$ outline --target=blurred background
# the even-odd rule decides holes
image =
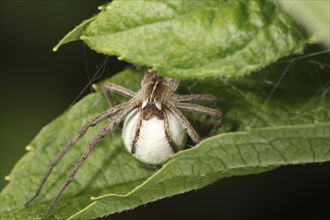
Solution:
[[[94,80],[100,80],[124,68],[126,63],[119,62],[114,58],[107,58],[92,51],[80,41],[71,43],[60,48],[58,52],[52,52],[52,47],[69,31],[84,20],[99,12],[97,7],[108,1],[5,1],[1,0],[0,14],[1,70],[0,136],[1,160],[1,190],[6,184],[5,177],[20,158],[26,152],[25,148],[41,128],[69,108],[80,94],[84,95],[90,92],[90,88],[84,89],[93,78],[97,70],[101,70]],[[206,188],[140,207],[132,211],[112,216],[112,219],[210,219],[277,219],[302,218],[321,219],[328,215],[330,204],[330,163],[320,165],[309,165],[281,168],[274,171],[254,176],[234,177],[222,180]],[[103,59],[108,59],[107,65],[102,68]]]
[[[25,152],[25,148],[42,127],[62,113],[69,107],[91,78],[90,74],[94,74],[98,57],[95,53],[91,55],[94,60],[88,60],[92,52],[81,42],[75,42],[62,48],[56,53],[52,52],[52,47],[69,31],[85,19],[89,18],[98,12],[97,6],[107,1],[1,1],[1,83],[1,189],[4,185],[3,177],[8,174],[15,163]]]

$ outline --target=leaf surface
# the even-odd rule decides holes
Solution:
[[[121,59],[136,65],[146,66],[162,74],[179,78],[200,78],[214,76],[234,77],[243,75],[259,69],[285,56],[302,51],[309,39],[302,29],[297,26],[290,17],[283,12],[271,1],[191,1],[187,0],[173,1],[124,1],[116,0],[103,7],[100,13],[96,15],[83,31],[79,30],[75,35],[79,34],[84,42],[91,48],[98,52],[109,55],[116,55]],[[66,42],[61,42],[55,47],[57,48]]]
[[[128,209],[162,198],[176,194],[203,187],[223,178],[231,176],[238,176],[250,174],[256,174],[273,169],[278,166],[330,161],[329,137],[330,129],[330,122],[325,124],[292,126],[282,127],[274,127],[270,129],[258,129],[247,132],[228,133],[210,138],[202,142],[194,148],[176,154],[172,160],[158,172],[142,184],[127,194],[108,194],[95,199],[96,201],[89,207],[72,217],[72,219],[91,219],[100,216],[100,214],[105,215]]]
[[[296,21],[302,24],[316,37],[318,42],[322,42],[328,49],[330,46],[330,34],[329,30],[330,18],[330,1],[295,1],[277,0],[277,3],[282,6],[282,8],[296,19]]]

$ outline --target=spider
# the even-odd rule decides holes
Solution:
[[[113,128],[125,119],[122,134],[123,141],[128,151],[139,160],[145,164],[150,165],[160,165],[166,162],[171,154],[183,149],[187,133],[196,145],[200,140],[200,136],[180,110],[201,113],[213,117],[217,120],[210,133],[211,136],[220,128],[222,120],[222,113],[215,109],[191,103],[194,101],[206,101],[215,104],[216,100],[215,96],[202,94],[182,95],[178,95],[174,94],[179,85],[179,80],[161,76],[155,73],[150,72],[145,74],[141,82],[141,89],[137,92],[113,83],[104,83],[103,90],[111,107],[112,97],[111,92],[119,94],[130,98],[128,102],[120,104],[110,108],[106,111],[95,117],[82,127],[73,138],[56,156],[50,164],[39,185],[37,190],[32,198],[25,203],[25,207],[29,206],[39,195],[46,181],[53,169],[67,152],[72,148],[79,139],[83,137],[87,130],[102,121],[112,117],[91,142],[87,149],[77,162],[59,191],[47,209],[42,219],[46,218],[58,201],[64,191],[72,181],[78,171],[84,162],[100,141],[103,138],[108,135]]]

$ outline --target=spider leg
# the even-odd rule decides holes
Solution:
[[[179,102],[187,102],[202,101],[206,101],[211,103],[211,107],[213,107],[213,109],[216,105],[216,101],[217,101],[215,96],[206,94],[193,94],[189,95],[179,95],[177,98]]]
[[[88,148],[76,163],[74,167],[71,171],[65,182],[62,187],[53,200],[50,205],[47,209],[46,212],[41,219],[45,219],[49,214],[54,206],[57,202],[64,191],[71,182],[84,162],[95,148],[99,141],[103,138],[110,132],[112,128],[119,124],[125,117],[128,113],[136,107],[136,103],[132,102],[127,103],[126,104],[118,114],[114,115],[111,121],[109,121],[105,127],[103,127],[99,134],[95,137],[89,145]]]
[[[215,108],[217,103],[217,100],[215,96],[207,94],[192,94],[190,95],[179,95],[178,98],[179,102],[196,102],[200,101],[209,102],[211,108]],[[209,123],[210,117],[208,114],[202,124],[202,128],[207,128]]]
[[[218,110],[207,107],[202,106],[197,104],[187,103],[178,103],[176,104],[177,108],[188,111],[193,112],[201,113],[212,117],[215,117],[217,121],[213,127],[210,133],[210,136],[214,135],[219,128],[221,127],[222,123],[222,113],[219,111]]]
[[[164,111],[164,126],[165,134],[166,138],[174,153],[178,151],[178,150],[171,136],[170,132],[170,128],[168,116],[166,111]]]
[[[192,126],[187,118],[177,109],[175,105],[169,103],[167,106],[169,111],[174,115],[183,126],[186,130],[189,136],[190,136],[194,143],[196,143],[200,142],[200,137],[198,133],[196,131]]]
[[[136,150],[136,144],[140,135],[140,131],[142,124],[143,115],[142,111],[141,111],[137,120],[135,131],[135,135],[132,141],[131,153],[134,154]]]
[[[129,89],[119,85],[112,83],[108,83],[110,82],[103,84],[103,91],[105,95],[107,98],[108,103],[111,108],[113,105],[112,100],[112,92],[116,93],[123,96],[130,98],[134,97],[136,93],[133,91]]]
[[[100,122],[108,118],[112,115],[118,112],[122,109],[126,108],[127,104],[128,103],[124,103],[116,106],[102,113],[94,118],[82,127],[70,142],[58,153],[49,166],[41,181],[37,190],[34,196],[24,204],[24,207],[30,206],[28,205],[37,198],[41,191],[47,179],[51,173],[53,169],[58,163],[61,159],[74,145],[87,131],[89,128],[94,126]]]

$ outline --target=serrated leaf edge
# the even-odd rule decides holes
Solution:
[[[155,178],[172,163],[174,163],[178,155],[185,154],[185,153],[190,151],[194,151],[203,145],[204,142],[214,139],[217,139],[221,137],[226,136],[241,134],[247,134],[252,132],[270,130],[276,130],[286,128],[291,128],[295,127],[296,128],[302,127],[309,128],[307,127],[323,126],[327,125],[330,126],[330,122],[322,122],[313,124],[293,125],[285,125],[273,127],[269,127],[259,128],[247,131],[237,132],[233,132],[221,134],[210,137],[203,140],[194,147],[179,152],[171,156],[172,158],[171,160],[166,163],[163,167],[154,174],[146,179],[143,183],[139,185],[129,192],[125,194],[118,194],[112,193],[101,196],[95,197],[91,197],[91,200],[96,200],[85,208],[71,216],[67,220],[72,219],[85,211],[89,208],[95,205],[98,201],[108,197],[118,197],[122,198],[130,196],[132,194],[145,186],[148,182],[152,181],[153,178]],[[283,166],[283,164],[270,164],[272,165],[262,166],[259,167],[264,167],[275,166],[273,167]],[[159,198],[148,202],[150,202],[155,201],[162,198]],[[297,164],[304,164],[302,163],[294,163]],[[245,169],[248,166],[244,166]],[[184,191],[180,193],[184,193],[186,191]],[[108,213],[110,214],[108,215],[112,214],[114,213]],[[237,167],[240,168],[240,166]]]

